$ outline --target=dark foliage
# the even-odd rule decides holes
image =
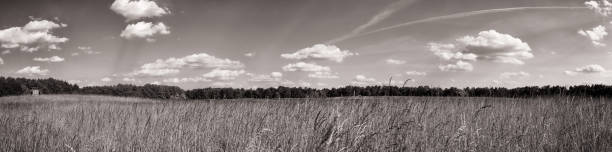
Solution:
[[[0,96],[18,95],[27,94],[31,94],[31,90],[37,89],[43,94],[63,94],[72,93],[80,88],[76,85],[70,84],[64,81],[58,80],[52,78],[44,79],[34,79],[18,78],[4,77],[0,77]]]
[[[54,79],[50,78],[46,79],[32,79],[22,78],[0,77],[0,96],[31,94],[31,90],[39,90],[41,94],[87,94],[106,95],[130,97],[154,98],[159,99],[185,99],[184,92],[181,88],[174,86],[153,85],[149,84],[143,86],[127,85],[122,84],[111,86],[99,86],[78,88],[80,87],[75,84],[70,84],[64,81]]]
[[[147,84],[143,86],[128,85],[122,84],[111,86],[100,86],[84,87],[80,89],[77,93],[82,94],[87,94],[110,95],[114,96],[135,97],[150,98],[161,99],[185,99],[184,92],[181,88],[175,86],[171,86],[157,85]]]
[[[320,89],[297,87],[283,87],[250,89],[238,88],[204,88],[185,91],[179,87],[147,84],[143,86],[129,85],[122,84],[110,86],[97,86],[80,88],[76,85],[63,81],[50,78],[46,79],[32,79],[20,78],[0,77],[0,96],[30,94],[29,90],[38,89],[43,94],[88,94],[151,98],[162,99],[225,99],[248,98],[294,98],[327,97],[362,96],[460,96],[483,97],[527,97],[550,96],[577,96],[600,97],[612,97],[612,86],[602,85],[585,85],[565,87],[566,86],[544,86],[540,87],[536,86],[515,88],[490,87],[478,88],[471,87],[465,88],[441,88],[425,86],[413,87],[381,86],[368,86],[364,87],[354,86],[349,86],[338,88],[324,89]]]
[[[568,87],[562,86],[544,86],[540,87],[536,86],[515,88],[511,89],[499,87],[490,87],[478,88],[470,87],[461,89],[453,87],[449,88],[439,88],[426,86],[412,87],[382,86],[368,86],[364,87],[354,86],[348,86],[339,88],[325,89],[301,88],[291,88],[287,87],[247,89],[219,88],[211,88],[195,89],[186,91],[186,96],[190,99],[223,99],[246,98],[295,98],[318,97],[333,97],[356,96],[459,96],[482,97],[527,97],[550,96],[578,96],[601,97],[612,97],[612,86],[602,85],[581,85]]]

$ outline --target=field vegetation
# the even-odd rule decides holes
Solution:
[[[12,96],[0,98],[0,151],[281,151],[285,152],[294,151],[458,151],[612,151],[612,102],[604,98],[569,97],[523,98],[456,97],[355,97],[333,98],[195,100],[163,100],[102,96],[66,95],[45,95],[41,96]]]

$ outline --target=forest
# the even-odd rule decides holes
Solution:
[[[475,97],[533,97],[556,96],[577,96],[600,97],[612,97],[612,86],[608,85],[589,85],[567,86],[530,86],[514,88],[492,87],[443,88],[426,86],[410,87],[386,86],[348,86],[337,88],[327,88],[321,89],[302,87],[282,87],[284,86],[265,88],[248,89],[240,88],[211,88],[211,87],[188,90],[184,90],[176,86],[157,85],[149,84],[142,86],[127,84],[121,84],[105,86],[94,86],[80,87],[75,84],[71,84],[65,81],[50,78],[44,79],[35,79],[4,77],[0,77],[0,96],[5,96],[31,94],[31,90],[35,89],[39,90],[41,94],[71,94],[104,95],[128,97],[135,97],[161,99],[228,99],[251,98],[315,98],[336,97],[359,96],[452,96]]]

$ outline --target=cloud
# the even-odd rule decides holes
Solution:
[[[500,33],[494,30],[490,30],[488,31],[482,31],[478,33],[478,36],[467,36],[457,39],[457,44],[451,44],[429,43],[429,50],[433,52],[437,56],[443,60],[448,61],[458,61],[454,64],[442,65],[438,67],[443,71],[473,71],[473,65],[467,61],[475,62],[479,60],[493,61],[494,62],[520,65],[525,64],[523,60],[532,58],[535,56],[530,52],[532,51],[529,45],[520,39],[507,34]]]
[[[316,63],[311,63],[299,62],[297,63],[291,64],[285,65],[287,66],[282,67],[283,71],[295,71],[312,72],[327,72],[331,71],[331,68],[326,66],[317,65]]]
[[[447,44],[433,43],[429,43],[429,50],[433,52],[434,54],[435,55],[444,60],[463,60],[476,61],[477,56],[475,54],[471,53],[467,53],[461,52],[463,50],[457,49],[457,47],[453,44]]]
[[[272,72],[271,75],[272,77],[279,78],[283,76],[284,75],[280,72]]]
[[[398,1],[390,4],[371,18],[369,21],[362,25],[361,25],[354,29],[349,33],[337,38],[330,41],[327,43],[335,43],[349,38],[361,33],[364,30],[386,19],[396,12],[398,10],[402,8],[415,2],[417,1],[415,0],[400,0]]]
[[[384,61],[387,62],[385,63],[399,65],[407,63],[405,62],[407,61],[392,59],[388,59]]]
[[[42,75],[40,76],[48,75],[49,71],[48,69],[40,69],[40,66],[28,66],[22,69],[17,71],[16,73],[18,74],[35,75]]]
[[[226,70],[220,69],[216,68],[218,69],[213,69],[213,70],[203,75],[204,78],[214,78],[220,80],[233,80],[240,76],[241,75],[247,73],[243,70]]]
[[[253,74],[246,74],[250,76],[250,79],[247,81],[256,82],[280,82],[282,77],[283,77],[283,74],[279,72],[273,72],[268,75],[268,74],[257,75]]]
[[[170,34],[169,27],[167,27],[164,23],[160,22],[156,24],[154,24],[150,22],[144,22],[142,21],[134,24],[130,24],[124,29],[120,35],[122,37],[127,39],[144,38],[148,40],[146,41],[152,42],[156,40],[154,39],[150,38],[156,35],[166,35]]]
[[[148,0],[115,0],[111,5],[110,9],[116,13],[121,15],[126,18],[126,21],[139,20],[137,19],[145,18],[160,17],[164,15],[169,14],[169,11],[165,8],[161,8],[156,2]]]
[[[461,61],[457,61],[457,63],[455,64],[440,65],[439,68],[442,71],[456,72],[460,72],[473,71],[473,65],[470,63]]]
[[[41,32],[48,33],[50,30],[63,27],[67,27],[67,25],[65,24],[58,24],[51,21],[45,20],[33,20],[35,21],[31,21],[24,26],[23,29],[23,30],[31,32]]]
[[[369,78],[363,75],[356,75],[352,82],[350,83],[353,85],[361,86],[374,85],[379,85],[383,82],[378,81],[374,78]]]
[[[603,16],[610,16],[608,15],[612,14],[612,3],[606,0],[603,0],[599,1],[588,1],[584,3],[589,9],[593,10],[597,13]]]
[[[606,27],[600,25],[596,27],[595,27],[591,30],[579,30],[578,33],[579,34],[583,36],[588,37],[591,41],[593,45],[598,46],[605,46],[607,45],[601,42],[604,38],[604,37],[608,35],[608,34],[606,31]]]
[[[91,50],[92,48],[93,47],[85,46],[79,46],[76,48],[83,51],[87,50]]]
[[[131,73],[130,75],[141,76],[162,76],[179,73],[180,69],[187,68],[210,68],[233,69],[237,69],[245,67],[241,62],[228,59],[223,59],[212,56],[205,53],[200,53],[186,56],[181,58],[174,58],[174,57],[163,60],[164,59],[158,59],[154,62],[144,64],[137,70]]]
[[[5,50],[0,54],[3,55],[9,54],[12,52],[9,50]]]
[[[164,79],[163,82],[168,83],[194,83],[203,82],[207,82],[212,81],[203,77],[192,77],[190,78],[172,78]]]
[[[255,56],[256,53],[252,52],[248,52],[250,53],[246,53],[243,55],[247,57],[251,57]]]
[[[590,64],[592,65],[588,65],[581,67],[577,68],[574,70],[572,70],[564,71],[565,74],[573,76],[573,75],[582,74],[591,74],[602,73],[607,71],[605,68],[600,65],[594,64]]]
[[[42,58],[38,57],[33,59],[34,61],[43,62],[63,62],[65,59],[58,56],[51,56],[53,57]]]
[[[494,30],[485,31],[479,32],[478,36],[474,37],[470,36],[466,36],[457,40],[465,46],[465,53],[471,53],[476,55],[478,59],[491,60],[495,62],[514,64],[523,64],[525,63],[521,60],[533,58],[535,56],[530,52],[532,51],[529,45],[520,39],[507,34],[500,33]]]
[[[91,55],[101,54],[101,52],[95,51],[92,50],[92,47],[86,46],[78,46],[77,49],[81,51],[82,51],[82,53],[86,54]],[[77,56],[81,54],[81,52],[76,52],[75,52],[70,55],[72,56]]]
[[[408,71],[407,70],[406,75],[411,76],[425,76],[428,74],[425,72],[412,71]]]
[[[324,66],[318,65],[315,63],[311,63],[300,62],[292,64],[285,65],[287,66],[282,67],[283,71],[288,71],[295,72],[293,71],[312,72],[308,74],[308,77],[312,78],[327,79],[334,79],[339,78],[336,74],[332,73],[331,68],[327,66]]]
[[[317,44],[311,47],[302,49],[296,52],[288,54],[282,54],[281,57],[287,59],[293,59],[297,60],[308,59],[324,59],[337,62],[339,63],[343,61],[344,59],[345,58],[350,56],[357,55],[357,53],[353,53],[348,50],[341,50],[337,47],[338,46],[321,44]]]
[[[505,72],[501,74],[500,73],[500,78],[503,79],[514,79],[530,77],[530,74],[526,72],[521,71],[519,72]]]
[[[0,57],[0,65],[3,65],[4,64],[4,60]]]
[[[103,77],[105,78],[99,79],[103,82],[108,82],[112,81],[112,79],[108,77]]]
[[[41,48],[47,48],[51,50],[57,50],[61,49],[56,45],[67,42],[70,39],[52,35],[52,30],[59,28],[66,27],[66,24],[58,24],[50,21],[44,20],[35,20],[29,22],[23,27],[13,27],[1,30],[0,31],[0,45],[2,48],[13,49],[18,49],[22,51],[29,52],[33,52],[37,51]]]
[[[587,9],[584,7],[517,7],[513,8],[506,8],[494,9],[482,10],[466,12],[457,13],[448,15],[432,17],[418,20],[411,21],[391,26],[380,28],[366,32],[360,33],[361,34],[350,35],[342,39],[337,40],[331,42],[337,43],[348,39],[365,36],[371,34],[390,30],[419,24],[445,20],[461,18],[479,15],[484,14],[489,14],[507,12],[521,11],[534,10],[574,10]]]
[[[327,71],[318,71],[316,72],[315,72],[308,74],[308,77],[312,78],[325,79],[336,79],[340,77],[335,74],[331,72]]]
[[[299,80],[298,82],[288,81],[290,80],[286,80],[282,82],[281,83],[282,86],[293,87],[309,87],[313,85],[309,82],[303,81],[305,80]]]

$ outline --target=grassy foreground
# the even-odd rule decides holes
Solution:
[[[612,101],[604,99],[576,98],[569,97],[521,99],[501,98],[433,97],[366,97],[352,98],[260,100],[252,99],[185,101],[160,101],[144,99],[97,96],[51,95],[45,96],[0,97],[0,151],[284,151],[501,151],[612,151]]]

